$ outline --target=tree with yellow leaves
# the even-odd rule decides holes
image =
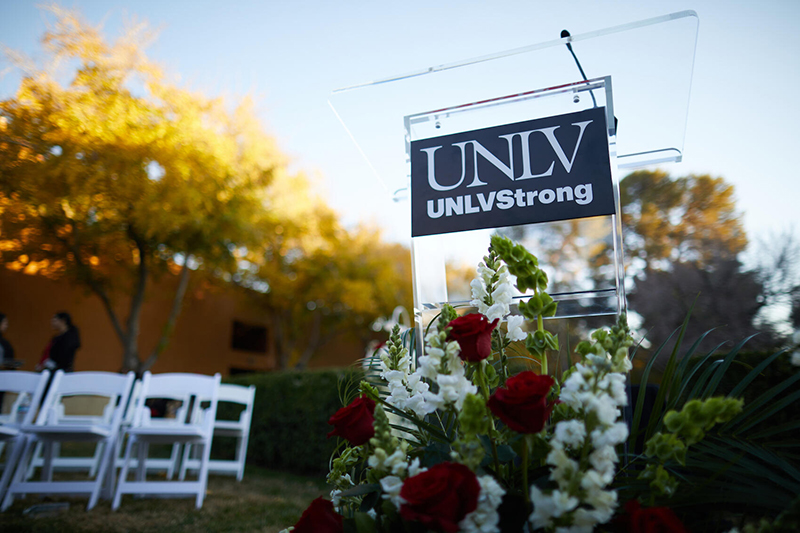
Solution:
[[[243,286],[247,287],[256,304],[268,314],[274,336],[279,368],[304,368],[322,345],[338,335],[349,334],[364,342],[368,341],[370,322],[381,316],[388,316],[397,305],[411,306],[411,267],[409,250],[402,245],[384,242],[379,231],[365,226],[349,230],[341,225],[336,215],[311,189],[312,183],[302,175],[275,182],[272,187],[275,199],[270,205],[270,219],[258,257],[253,257],[251,268],[240,273]]]
[[[15,97],[0,102],[0,260],[10,268],[78,282],[100,298],[123,348],[122,369],[140,372],[151,367],[165,347],[178,316],[191,272],[199,269],[215,275],[236,271],[243,251],[260,243],[269,184],[284,172],[284,162],[271,140],[265,136],[246,101],[230,113],[222,100],[211,100],[165,82],[163,74],[146,59],[142,50],[149,37],[145,25],[134,26],[114,44],[108,44],[97,29],[88,25],[72,12],[50,7],[57,21],[41,40],[53,64],[78,65],[67,83],[54,67],[23,65],[23,77]],[[141,311],[148,282],[166,270],[179,274],[179,281],[160,341],[149,354],[141,354],[138,342]]]

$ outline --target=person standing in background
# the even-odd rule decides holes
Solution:
[[[9,370],[13,369],[17,366],[14,357],[14,351],[12,346],[8,340],[4,336],[5,332],[8,328],[8,320],[5,314],[0,312],[0,370]],[[4,392],[0,390],[0,412],[4,412],[3,407]]]
[[[8,319],[4,313],[0,313],[0,368],[5,368],[8,363],[8,366],[13,366],[14,356],[14,351],[12,346],[8,340],[4,336],[5,332],[8,328]]]
[[[60,369],[71,373],[74,369],[74,363],[75,353],[81,345],[79,332],[77,327],[73,325],[70,315],[65,312],[57,312],[51,320],[51,325],[56,333],[53,337],[43,353],[42,359],[37,367],[37,371],[46,368],[54,372]]]

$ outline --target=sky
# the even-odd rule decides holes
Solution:
[[[386,186],[374,174],[327,103],[334,89],[409,71],[556,39],[565,27],[574,35],[689,9],[696,11],[700,22],[682,162],[660,167],[676,176],[694,173],[721,176],[735,186],[737,202],[750,240],[793,227],[800,232],[800,182],[794,157],[797,152],[800,102],[794,93],[800,82],[800,2],[793,0],[738,1],[697,0],[693,1],[662,0],[658,2],[577,0],[561,2],[531,0],[378,2],[372,1],[247,1],[227,2],[196,0],[70,0],[60,5],[77,8],[92,24],[103,23],[108,37],[118,35],[123,22],[133,17],[146,20],[161,33],[147,54],[169,73],[179,75],[182,84],[210,95],[254,95],[262,123],[292,160],[292,167],[314,176],[319,190],[349,225],[364,221],[385,227],[387,238],[407,243],[406,203],[391,202]],[[0,0],[0,44],[36,57],[48,18],[33,1]],[[0,99],[12,96],[19,78],[12,72],[0,78]]]

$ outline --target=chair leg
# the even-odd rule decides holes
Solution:
[[[170,460],[170,465],[168,468],[166,476],[168,480],[172,480],[174,476],[178,463],[178,459],[180,455],[180,451],[181,445],[178,443],[174,443],[172,449]],[[183,480],[183,476],[179,479]]]
[[[115,486],[117,471],[117,462],[121,452],[122,446],[122,439],[123,435],[118,435],[114,442],[113,446],[111,446],[112,452],[109,458],[109,466],[107,471],[105,483],[105,489],[102,496],[105,499],[113,499],[115,494]]]
[[[143,482],[146,481],[147,469],[147,459],[149,451],[149,443],[142,441],[137,441],[137,466],[135,479],[139,482]],[[135,497],[142,498],[145,494],[139,494]]]
[[[14,470],[10,483],[0,507],[0,512],[4,511],[13,503],[14,497],[14,493],[13,489],[15,484],[23,481],[23,480],[27,474],[27,464],[28,460],[31,460],[31,452],[34,444],[32,440],[28,440],[25,444],[23,452],[20,458],[20,461]]]
[[[237,442],[236,459],[238,463],[239,467],[237,473],[237,481],[242,481],[245,468],[246,458],[248,443],[248,433],[243,432],[241,437],[237,438]]]
[[[184,481],[191,459],[192,452],[196,451],[191,443],[186,443],[184,449],[183,456],[180,469],[179,478],[180,481]]]
[[[37,442],[34,453],[29,466],[26,472],[25,479],[29,480],[33,477],[38,463],[43,461],[42,456],[42,442]]]
[[[43,455],[44,463],[42,469],[42,481],[52,482],[53,466],[53,458],[54,454],[60,451],[60,447],[56,447],[53,442],[45,441],[43,447]]]
[[[211,445],[212,436],[209,436],[208,440],[202,444],[200,449],[201,457],[200,470],[198,474],[199,490],[196,502],[196,506],[199,510],[202,507],[207,485]]]
[[[96,504],[104,487],[104,484],[108,482],[106,474],[110,466],[113,468],[112,462],[115,449],[112,442],[102,442],[98,444],[98,448],[102,447],[104,451],[95,480],[95,486],[91,494],[89,502],[87,506],[87,511],[92,509]]]
[[[132,453],[132,448],[135,441],[135,437],[129,436],[127,444],[121,472],[119,478],[113,502],[112,503],[112,510],[117,510],[120,505],[123,487],[126,484],[130,461]]]
[[[5,491],[11,480],[12,476],[18,465],[18,461],[23,450],[27,439],[23,436],[18,436],[18,437],[9,441],[5,464],[2,476],[0,479],[0,500],[5,495]],[[0,453],[2,453],[2,449],[0,449]]]
[[[95,477],[99,469],[101,457],[104,455],[104,450],[105,442],[101,442],[96,445],[95,452],[92,459],[92,464],[90,468],[89,475],[90,479],[91,478]]]

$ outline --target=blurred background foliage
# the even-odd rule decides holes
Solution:
[[[168,76],[146,58],[144,50],[154,36],[144,24],[134,24],[112,44],[74,12],[52,5],[47,9],[55,21],[42,39],[45,60],[38,65],[11,51],[7,55],[24,74],[16,95],[0,103],[0,259],[6,268],[78,284],[101,300],[121,345],[120,369],[141,372],[151,368],[168,343],[190,282],[232,285],[247,291],[268,314],[276,335],[279,365],[304,367],[318,346],[335,331],[363,325],[391,311],[397,303],[410,304],[410,261],[407,249],[383,241],[380,232],[371,227],[345,228],[305,174],[288,172],[289,161],[255,118],[253,103],[247,98],[234,102],[209,98],[171,83]],[[149,283],[168,272],[180,278],[158,345],[150,353],[140,353],[138,342],[142,310]]]
[[[686,338],[694,339],[711,330],[703,339],[703,348],[758,334],[748,342],[748,350],[768,350],[785,346],[800,323],[800,246],[792,227],[749,241],[742,224],[742,213],[736,209],[734,188],[722,178],[705,175],[674,177],[661,170],[641,170],[627,175],[620,181],[625,282],[633,322],[643,343],[639,348],[640,367],[654,349],[681,326],[690,308],[694,307],[692,318],[686,327]],[[587,290],[605,288],[613,276],[613,245],[608,227],[602,219],[584,219],[558,223],[546,228],[526,227],[510,228],[510,236],[525,243],[550,268],[553,291],[582,289]],[[608,323],[608,319],[600,317],[551,324],[566,337],[579,338],[591,328]]]
[[[120,343],[120,369],[150,369],[169,342],[189,285],[212,284],[243,291],[267,318],[274,338],[278,368],[304,368],[327,340],[345,331],[365,342],[371,334],[367,325],[399,304],[412,309],[410,257],[406,246],[385,241],[374,226],[345,227],[326,201],[317,181],[290,169],[290,161],[255,118],[253,102],[246,98],[234,101],[206,97],[178,85],[146,57],[145,48],[155,37],[145,24],[135,23],[112,43],[74,12],[49,5],[50,29],[42,38],[43,60],[35,63],[9,50],[6,55],[24,75],[16,94],[0,103],[0,260],[6,268],[75,283],[101,300]],[[638,315],[643,355],[678,328],[693,302],[696,309],[686,335],[691,338],[713,329],[703,342],[709,346],[759,333],[748,345],[754,351],[782,346],[800,323],[800,247],[791,229],[750,242],[745,234],[733,187],[720,177],[701,175],[674,177],[661,170],[643,170],[627,175],[620,184],[627,287],[631,309]],[[570,221],[544,229],[512,228],[512,238],[536,238],[531,250],[553,269],[552,290],[608,277],[612,245],[594,219]],[[179,278],[159,343],[148,353],[141,353],[138,338],[147,287],[164,274]],[[474,265],[448,268],[449,285],[464,288],[474,274]],[[589,320],[567,326],[567,336],[580,336],[603,321]]]

